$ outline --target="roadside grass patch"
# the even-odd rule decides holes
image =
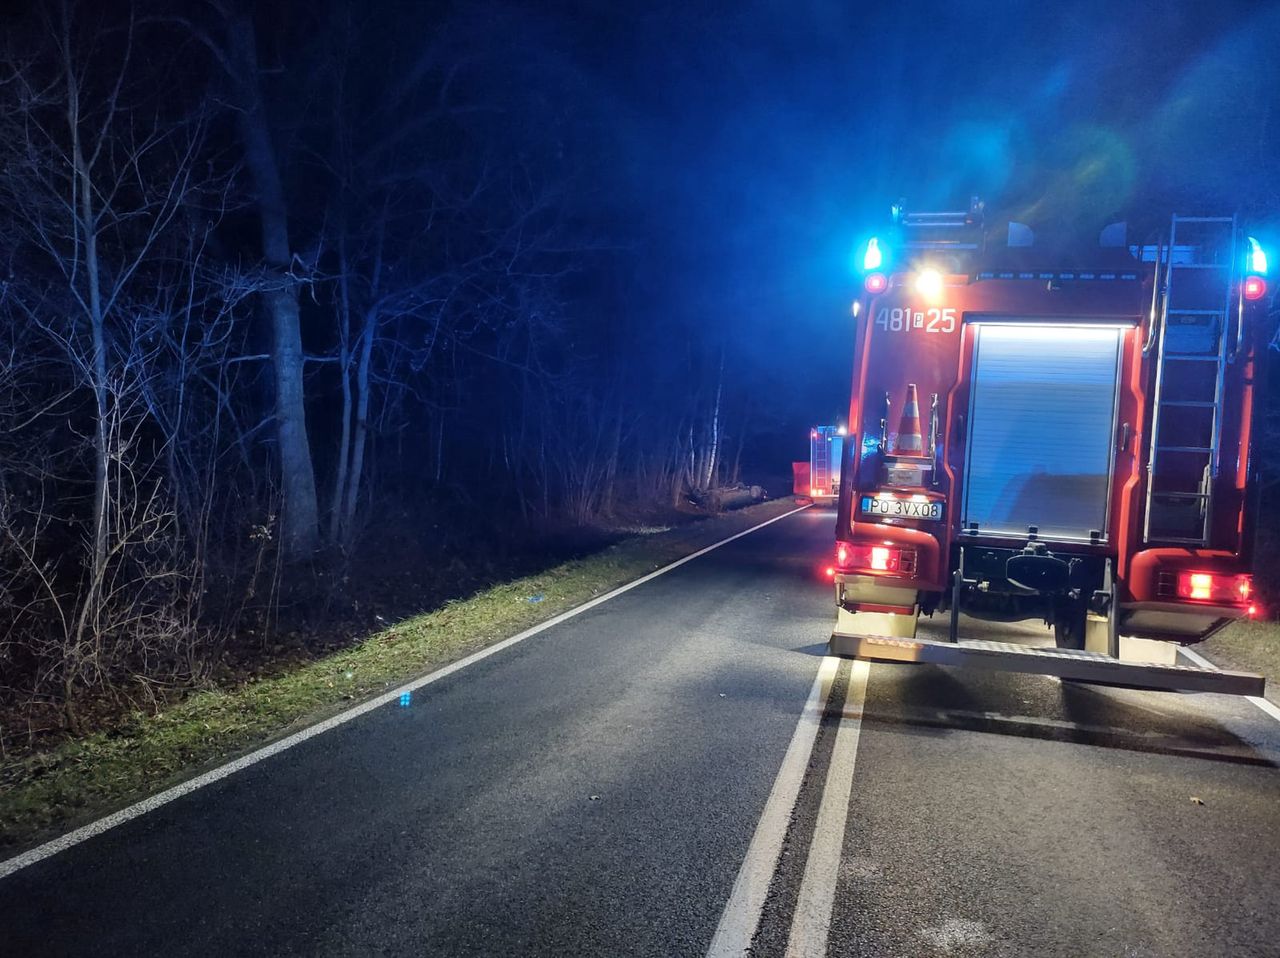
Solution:
[[[1266,697],[1280,705],[1280,689],[1272,683],[1280,682],[1280,622],[1240,620],[1231,624],[1200,645],[1193,647],[1219,666],[1262,674],[1268,681]]]
[[[767,503],[665,532],[628,538],[594,555],[570,561],[530,576],[500,584],[381,629],[354,645],[274,676],[252,679],[234,687],[199,690],[158,714],[135,712],[115,726],[0,766],[0,849],[14,850],[95,818],[322,719],[356,703],[533,626],[719,540],[795,508],[789,499]]]

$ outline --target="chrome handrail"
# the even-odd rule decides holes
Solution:
[[[1160,270],[1165,248],[1163,236],[1157,240],[1153,276],[1153,286],[1148,337],[1142,348],[1142,354],[1144,358],[1149,355],[1157,340],[1158,329],[1163,321],[1162,311],[1158,311],[1162,286]],[[1171,278],[1172,258],[1172,248],[1170,247],[1165,269],[1163,288],[1167,291],[1169,282]]]
[[[1245,305],[1244,294],[1244,280],[1234,284],[1237,288],[1236,300],[1237,326],[1237,333],[1235,350],[1228,359],[1228,364],[1236,364],[1244,348]],[[1235,243],[1233,242],[1232,249],[1233,259],[1238,261],[1233,264],[1232,275],[1234,280],[1236,268],[1239,264],[1239,257],[1235,250]],[[1247,251],[1247,240],[1245,245]]]
[[[881,429],[881,434],[879,442],[879,452],[885,455],[888,451],[888,423],[891,416],[891,398],[890,393],[886,390],[884,399],[885,405],[885,414],[880,423]]]
[[[932,393],[931,400],[930,446],[932,460],[931,473],[931,485],[936,486],[940,485],[939,466],[939,447],[938,438],[939,424],[938,407],[939,397],[938,393]]]

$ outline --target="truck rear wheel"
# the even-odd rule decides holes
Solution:
[[[1080,650],[1085,648],[1085,635],[1088,612],[1088,601],[1083,595],[1077,597],[1067,594],[1053,597],[1053,629],[1056,648]]]

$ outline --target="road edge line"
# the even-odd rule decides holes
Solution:
[[[845,694],[831,758],[789,933],[785,958],[825,958],[847,825],[869,674],[869,662],[855,659]]]
[[[825,706],[840,660],[832,656],[824,656],[742,863],[707,953],[707,958],[739,958],[747,954],[755,935],[807,770]]]
[[[441,680],[497,653],[537,635],[723,546],[810,507],[807,503],[716,542],[559,614],[537,625],[379,695],[230,761],[0,862],[0,880],[107,831],[282,752],[398,699],[402,695]]]
[[[1249,701],[1266,714],[1280,723],[1280,708],[1266,698],[1255,696],[1243,696]],[[1192,649],[1184,646],[1179,648],[1179,652],[1201,667],[1216,670],[1220,670],[1219,666]]]

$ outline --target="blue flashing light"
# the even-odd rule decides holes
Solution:
[[[1265,275],[1268,271],[1267,257],[1265,251],[1259,243],[1253,236],[1248,237],[1249,255],[1249,272],[1261,275]]]
[[[399,697],[399,706],[403,708],[410,706],[412,692],[402,692]]]
[[[872,271],[877,270],[882,266],[884,259],[883,253],[879,246],[878,237],[872,237],[867,244],[863,259],[863,269],[867,271]]]

